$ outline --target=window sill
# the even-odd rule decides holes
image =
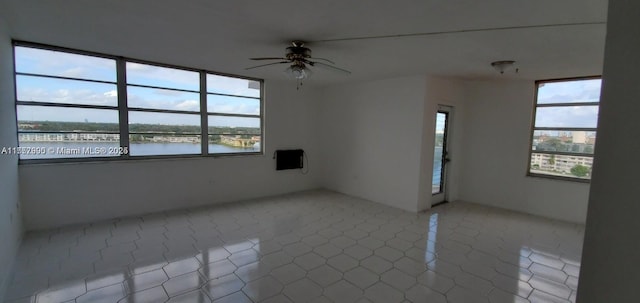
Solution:
[[[571,182],[578,183],[590,184],[591,179],[585,179],[574,177],[570,177],[555,175],[540,174],[534,173],[527,173],[526,176],[527,177],[539,178],[563,181],[567,181]]]
[[[150,161],[173,161],[186,160],[203,159],[228,158],[260,156],[264,156],[264,152],[253,152],[249,153],[218,154],[204,155],[170,155],[148,156],[113,157],[89,158],[71,158],[49,159],[22,159],[18,160],[18,165],[34,165],[67,164],[102,164],[120,162],[126,163],[127,162]]]

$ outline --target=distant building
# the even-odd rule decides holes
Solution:
[[[68,142],[70,141],[75,142],[119,142],[120,137],[119,134],[111,134],[89,133],[19,133],[19,142]]]
[[[560,141],[564,143],[569,142],[573,140],[573,135],[572,137],[571,132],[560,132],[558,138]],[[573,133],[575,133],[574,131]]]
[[[586,132],[582,131],[575,131],[573,132],[572,133],[572,139],[573,143],[581,144],[585,144],[587,141]]]
[[[151,137],[150,141],[156,143],[200,143],[200,138],[197,136],[173,136],[158,135]]]
[[[247,148],[253,148],[254,144],[260,142],[260,137],[258,136],[254,136],[250,138],[242,138],[242,137],[238,135],[234,136],[222,135],[220,137],[221,144],[222,144],[234,147]]]
[[[531,166],[533,170],[537,170],[549,172],[557,172],[569,174],[571,173],[571,168],[577,165],[585,166],[591,168],[593,163],[593,157],[585,157],[569,155],[560,155],[544,154],[532,153],[531,162]]]

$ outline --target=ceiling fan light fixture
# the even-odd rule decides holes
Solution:
[[[286,69],[285,72],[290,78],[297,80],[302,80],[306,79],[310,77],[312,73],[311,72],[306,66],[302,66],[294,64]]]
[[[350,75],[350,71],[335,66],[334,62],[325,58],[315,58],[311,56],[311,49],[305,46],[305,42],[298,40],[294,40],[289,47],[286,48],[286,52],[284,57],[267,57],[249,58],[252,60],[277,60],[277,62],[268,63],[246,68],[246,70],[274,65],[285,64],[290,65],[284,71],[288,78],[296,80],[298,89],[302,86],[302,82],[311,76],[312,74],[310,67],[320,67]]]
[[[502,60],[500,61],[496,61],[491,63],[491,65],[495,70],[501,74],[504,74],[504,72],[509,70],[514,67],[515,61],[511,60]],[[517,68],[516,71],[517,73]]]

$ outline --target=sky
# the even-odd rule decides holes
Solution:
[[[437,113],[436,118],[436,125],[435,132],[438,134],[443,134],[444,132],[445,125],[446,119],[446,114],[441,113]]]
[[[545,83],[539,87],[538,94],[538,104],[568,103],[587,102],[599,102],[600,97],[601,79],[589,79],[564,82],[555,82]],[[575,106],[553,107],[538,107],[536,111],[536,116],[535,127],[579,127],[594,128],[597,126],[598,110],[598,105],[593,106]]]
[[[116,78],[116,62],[112,59],[102,58],[23,47],[15,47],[16,70],[20,72],[115,82]],[[117,93],[115,84],[56,79],[27,76],[17,76],[17,89],[18,99],[24,101],[37,101],[117,106]],[[178,89],[199,91],[199,76],[197,72],[126,62],[127,83]],[[199,93],[128,86],[128,104],[133,107],[194,111],[199,111]],[[601,79],[593,79],[565,82],[552,82],[541,85],[538,91],[538,104],[589,102],[598,102],[600,95]],[[558,108],[545,108],[541,107],[537,109],[535,127],[597,127],[598,106],[566,106]],[[113,120],[113,111],[86,109],[63,109],[20,106],[18,110],[18,120],[78,121],[101,122],[118,122]],[[211,112],[260,115],[260,103],[258,99],[210,95],[207,100],[207,110]],[[249,80],[207,74],[207,92],[256,97],[260,97],[260,90],[249,88]],[[130,121],[138,123],[190,125],[199,124],[199,116],[186,114],[150,114],[130,112]],[[259,119],[215,116],[209,118],[210,126],[236,126],[259,127]],[[442,121],[437,121],[437,127],[441,128]]]
[[[131,86],[127,86],[128,106],[133,107],[191,111],[200,111],[199,93],[199,74],[195,72],[136,63],[126,62],[127,83],[195,91],[189,92]],[[16,47],[15,51],[17,72],[77,78],[112,82],[116,81],[116,60],[23,47]],[[16,84],[18,100],[94,105],[117,106],[117,89],[115,83],[99,83],[18,75]],[[222,96],[209,94],[207,100],[207,111],[221,113],[259,115],[260,111],[259,90],[249,88],[249,80],[207,74],[207,92],[246,96],[250,98]],[[109,122],[117,123],[117,111],[113,110],[54,108],[18,106],[18,120],[29,120]],[[200,115],[184,114],[147,113],[130,111],[130,123],[168,124],[175,125],[199,125]],[[209,116],[210,126],[260,127],[259,119],[253,118]]]

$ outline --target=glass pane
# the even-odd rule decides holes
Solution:
[[[261,137],[254,135],[211,135],[209,138],[209,144],[208,151],[213,154],[218,153],[251,153],[260,152],[261,148]]]
[[[531,159],[530,172],[532,173],[566,177],[570,177],[586,179],[590,179],[593,160],[593,158],[589,156],[573,156],[561,155],[547,154],[531,153]]]
[[[127,62],[126,65],[127,79],[127,83],[132,84],[144,85],[169,88],[181,89],[199,91],[199,73],[197,72],[183,70],[136,63],[131,62]]]
[[[110,84],[98,83],[74,80],[69,80],[19,75],[16,77],[17,99],[20,101],[28,101],[79,104],[111,106],[117,106],[117,88],[115,84]]]
[[[207,102],[208,112],[235,114],[260,115],[260,100],[251,98],[234,97],[215,95],[207,95]]]
[[[116,64],[115,60],[83,55],[18,46],[15,46],[15,60],[17,72],[38,74],[67,77],[116,82]]]
[[[561,106],[559,107],[538,107],[536,110],[536,116],[535,127],[573,127],[596,128],[598,116],[598,106]]]
[[[186,114],[158,113],[130,111],[129,114],[129,133],[159,133],[182,134],[201,134],[200,120],[200,116],[195,114]]]
[[[442,170],[444,166],[443,160],[444,138],[445,131],[446,125],[447,114],[443,113],[437,113],[436,117],[435,140],[434,157],[433,161],[432,184],[432,194],[442,193],[443,189]]]
[[[260,118],[231,117],[223,116],[217,116],[213,115],[208,117],[209,130],[209,134],[213,134],[220,135],[218,134],[231,135],[245,135],[249,134],[254,135],[261,135],[260,126]]]
[[[119,132],[117,110],[88,109],[28,106],[20,105],[17,109],[19,131],[29,131],[29,133],[19,133],[19,145],[35,152],[21,155],[20,159],[68,158],[119,156],[119,134],[108,134],[103,132]],[[71,133],[80,131],[92,133]]]
[[[79,131],[98,132],[119,132],[117,110],[89,109],[71,108],[32,106],[19,105],[17,108],[18,127],[20,131],[62,132],[75,132]]]
[[[20,159],[45,159],[68,158],[107,157],[115,157],[128,153],[128,149],[120,147],[119,134],[85,133],[19,133],[19,144],[21,148]]]
[[[133,156],[169,155],[192,154],[201,154],[201,135],[186,135],[164,134],[132,134],[130,137],[130,154]]]
[[[194,111],[200,112],[200,98],[198,93],[193,93],[170,90],[146,88],[131,86],[127,86],[128,104],[129,107],[175,110]]]
[[[207,86],[207,92],[214,93],[253,97],[260,97],[260,82],[251,80],[223,76],[210,74],[206,74]]]
[[[596,132],[580,131],[543,131],[539,130],[534,132],[532,146],[532,150],[537,151],[551,151],[577,153],[593,154],[596,140]]]
[[[586,80],[580,80],[556,82],[539,83],[537,104],[564,103],[589,102],[599,102],[600,98],[601,84],[601,79],[590,79]]]

